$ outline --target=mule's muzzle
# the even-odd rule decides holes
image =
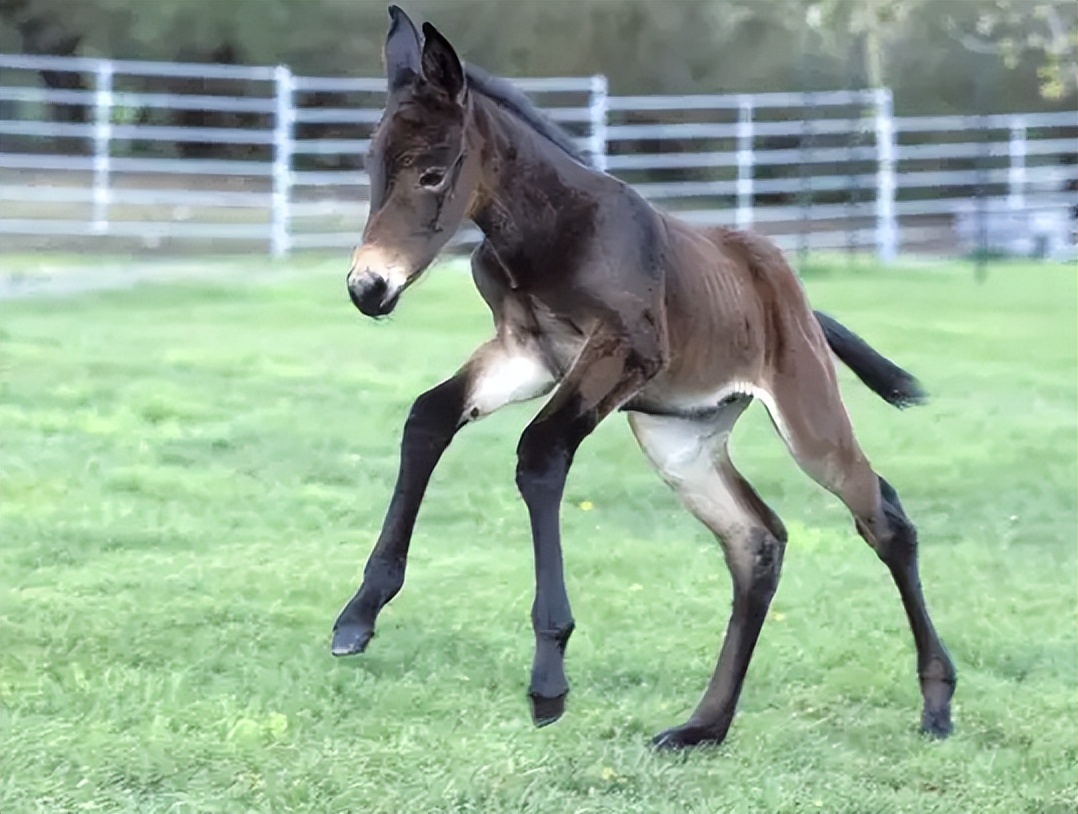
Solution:
[[[384,277],[368,270],[363,272],[351,271],[347,278],[347,286],[350,298],[359,311],[370,317],[379,317],[387,315],[393,310],[398,300],[399,290],[394,290]]]

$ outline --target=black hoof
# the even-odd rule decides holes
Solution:
[[[923,734],[935,738],[947,738],[953,731],[950,710],[950,703],[956,687],[957,679],[953,665],[945,653],[933,662],[921,675],[921,687],[923,698],[921,730]]]
[[[341,624],[334,629],[331,647],[332,655],[339,657],[363,653],[372,637],[374,632],[372,627],[356,623]]]
[[[952,733],[953,729],[949,710],[931,712],[927,710],[923,712],[921,730],[922,734],[935,738],[942,739],[946,738]]]
[[[725,733],[719,734],[700,727],[689,725],[684,725],[664,731],[652,739],[652,746],[658,750],[667,751],[674,751],[698,747],[717,746],[725,739]]]
[[[533,723],[537,727],[543,727],[555,723],[564,713],[567,693],[553,698],[546,697],[530,692],[529,697],[531,705]]]

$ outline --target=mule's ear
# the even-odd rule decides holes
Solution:
[[[390,23],[384,48],[384,57],[389,88],[392,91],[407,85],[421,74],[421,49],[419,35],[414,25],[405,12],[395,5],[388,7]]]
[[[433,86],[443,91],[451,98],[459,102],[463,101],[466,85],[465,73],[462,64],[453,47],[445,37],[431,24],[424,22],[423,27],[424,41],[422,55],[422,72],[425,79]]]

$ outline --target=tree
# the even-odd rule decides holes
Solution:
[[[812,0],[805,5],[804,20],[808,27],[826,40],[837,43],[850,38],[858,44],[868,86],[874,88],[883,87],[889,84],[886,66],[886,52],[895,40],[900,39],[904,24],[913,14],[923,11],[929,0]]]
[[[893,87],[908,113],[969,109],[971,82],[992,82],[986,101],[998,109],[1028,105],[1030,90],[1042,92],[1049,107],[1070,101],[1075,92],[1076,15],[1075,0],[712,0],[577,0],[571,3],[542,0],[408,0],[411,15],[433,20],[470,60],[505,75],[606,73],[616,93],[706,92],[817,89],[863,85]],[[207,62],[224,58],[240,63],[288,64],[300,74],[370,75],[381,71],[381,47],[387,23],[385,0],[0,0],[0,43],[16,42],[24,52]]]
[[[951,33],[963,46],[972,51],[999,56],[1009,69],[1014,69],[1025,59],[1035,60],[1041,84],[1041,93],[1046,99],[1061,100],[1078,90],[1078,5],[1071,0],[1023,0],[993,0],[980,11],[973,32],[953,24],[948,27]]]

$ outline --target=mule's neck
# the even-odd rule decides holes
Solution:
[[[580,255],[581,242],[593,234],[599,205],[597,192],[603,176],[581,163],[516,116],[480,93],[473,97],[472,129],[481,160],[480,181],[469,215],[483,233],[502,261],[521,284],[536,283],[549,275],[567,272]]]

